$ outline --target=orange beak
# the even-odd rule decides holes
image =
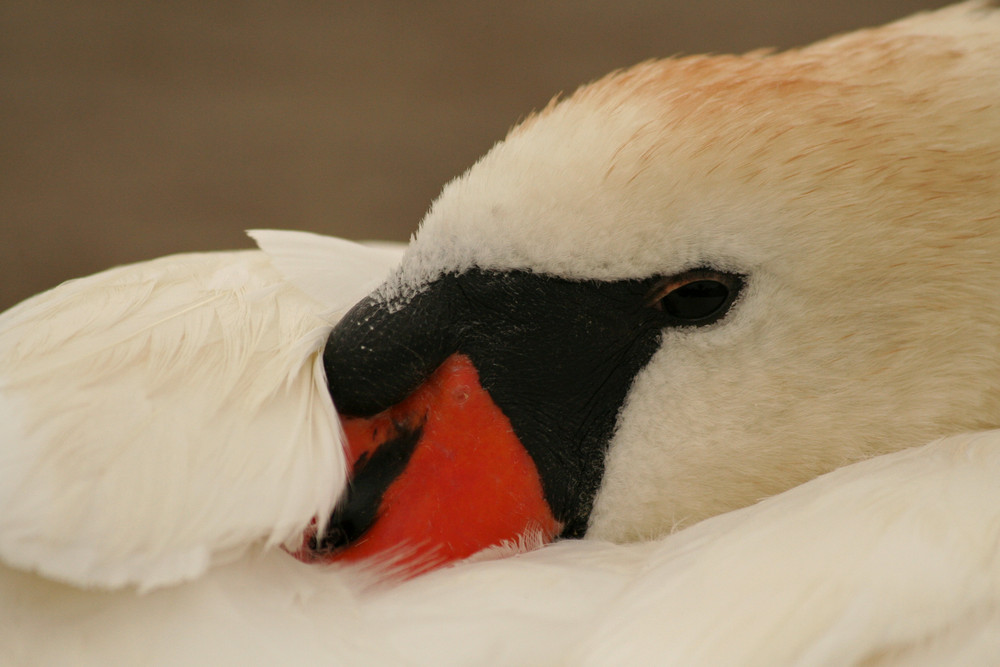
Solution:
[[[480,384],[478,373],[468,357],[453,353],[408,399],[370,418],[342,418],[352,481],[321,538],[311,529],[296,557],[307,562],[352,562],[369,558],[411,576],[472,555],[486,548],[516,542],[525,535],[551,541],[562,529],[547,503],[537,467],[512,429],[511,423]]]

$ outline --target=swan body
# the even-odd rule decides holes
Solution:
[[[66,283],[0,315],[0,657],[3,664],[270,664],[300,659],[336,664],[993,664],[1000,651],[1000,302],[1000,12],[974,1],[786,53],[669,59],[613,74],[529,119],[441,194],[406,252],[291,232],[256,232],[261,251],[172,256]],[[691,274],[699,285],[727,280],[733,294],[713,320],[674,321],[616,358],[645,350],[618,388],[609,434],[591,438],[590,485],[550,479],[559,469],[537,464],[557,531],[572,522],[585,539],[544,544],[553,533],[521,531],[456,565],[400,582],[384,578],[393,559],[323,565],[290,557],[310,531],[344,530],[344,508],[378,447],[353,456],[351,423],[413,389],[371,371],[380,353],[346,345],[367,331],[420,321],[407,314],[417,304],[446,323],[475,311],[480,288],[537,300],[517,306],[601,318],[586,289],[620,299],[651,284],[658,299]],[[505,386],[488,355],[504,346],[454,338],[497,397]],[[406,339],[374,333],[361,344],[406,347],[398,376],[425,383],[422,353]],[[536,462],[547,431],[522,427],[532,407],[496,401]],[[454,352],[444,329],[412,339],[438,346],[434,363]],[[464,310],[441,309],[432,297],[466,291]],[[560,331],[555,341],[586,342],[582,328]],[[534,404],[548,399],[532,382],[522,384]],[[572,295],[571,304],[540,301],[552,294]],[[488,300],[489,323],[507,311]],[[599,346],[574,357],[587,367]],[[423,438],[424,423],[400,427]],[[662,316],[640,310],[643,324]],[[455,320],[467,333],[478,321]]]
[[[507,558],[466,563],[389,587],[374,585],[363,570],[327,570],[298,562],[279,551],[252,551],[240,559],[213,568],[194,581],[137,595],[131,588],[97,592],[68,586],[9,568],[0,569],[0,655],[6,664],[271,664],[302,659],[334,664],[492,665],[617,664],[631,660],[661,664],[874,664],[878,665],[993,664],[1000,644],[1000,567],[996,545],[1000,535],[1000,493],[994,479],[1000,462],[1000,433],[994,431],[955,437],[845,467],[753,506],[716,517],[657,541],[622,545],[594,540],[566,541]]]

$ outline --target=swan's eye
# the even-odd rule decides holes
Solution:
[[[719,320],[726,314],[736,299],[744,283],[743,276],[707,269],[697,269],[664,279],[654,289],[650,299],[652,306],[662,311],[671,318],[671,326],[699,326],[709,324]]]

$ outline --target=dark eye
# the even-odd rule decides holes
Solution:
[[[726,314],[736,299],[744,283],[743,276],[707,269],[697,269],[664,279],[654,289],[650,298],[651,305],[662,311],[671,318],[673,326],[699,326],[709,324],[719,320]]]

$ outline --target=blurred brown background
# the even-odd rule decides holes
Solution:
[[[241,230],[260,226],[303,229],[356,238],[406,239],[444,183],[468,167],[518,120],[553,96],[619,67],[652,57],[695,52],[739,52],[763,46],[787,47],[946,4],[946,0],[844,0],[822,4],[792,0],[582,0],[479,2],[468,0],[328,2],[278,0],[216,3],[191,0],[157,3],[73,0],[5,1],[0,12],[0,309],[65,279],[120,264],[174,252],[251,246]]]

